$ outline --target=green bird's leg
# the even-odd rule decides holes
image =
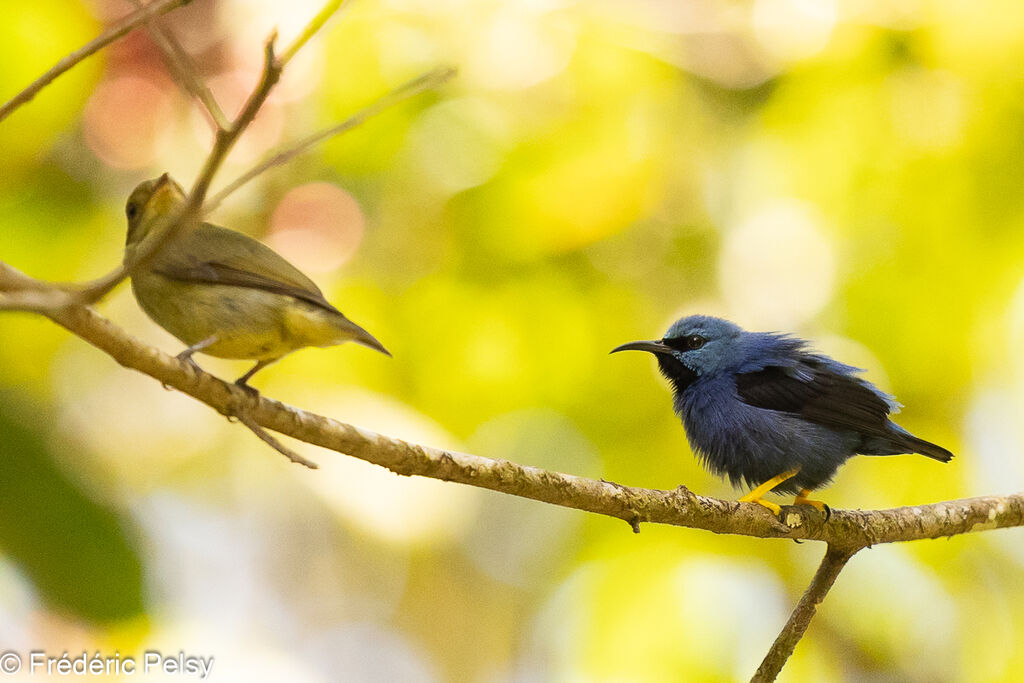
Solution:
[[[176,356],[177,360],[185,362],[191,366],[194,370],[198,371],[202,370],[192,358],[193,354],[211,345],[217,341],[217,337],[214,335],[207,339],[201,341],[187,348]],[[171,387],[164,383],[160,383],[165,390],[171,390]]]
[[[214,335],[210,337],[190,346],[175,357],[180,361],[186,362],[196,369],[200,369],[197,363],[192,359],[192,355],[210,346],[218,341],[218,337]]]
[[[252,391],[256,391],[255,389],[248,385],[248,381],[256,372],[279,359],[275,358],[273,359],[266,359],[258,361],[255,366],[240,377],[235,382],[236,385]]]

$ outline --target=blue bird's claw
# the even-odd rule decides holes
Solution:
[[[829,506],[822,501],[807,498],[811,491],[808,489],[802,489],[798,495],[794,499],[793,505],[809,505],[821,512],[825,514],[826,522],[831,518],[831,510]]]
[[[764,500],[763,496],[780,484],[790,479],[799,473],[799,467],[776,476],[760,485],[745,495],[738,499],[741,502],[750,502],[757,503],[768,509],[777,517],[781,514],[781,507],[774,503]]]

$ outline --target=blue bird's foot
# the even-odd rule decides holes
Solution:
[[[780,484],[792,478],[798,474],[800,470],[797,468],[776,476],[760,485],[745,495],[738,499],[741,502],[751,502],[759,504],[768,509],[777,517],[781,512],[781,507],[773,502],[763,500],[763,496]]]
[[[796,505],[809,505],[821,512],[825,513],[826,517],[826,521],[831,517],[831,510],[829,506],[822,501],[806,498],[811,493],[810,489],[802,489],[797,496],[795,496],[793,504]]]

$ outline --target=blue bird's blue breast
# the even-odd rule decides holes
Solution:
[[[735,376],[729,373],[698,377],[675,395],[674,406],[684,424],[691,447],[707,468],[717,475],[727,477],[733,486],[753,487],[779,474],[800,467],[800,474],[776,488],[777,492],[792,492],[820,487],[830,480],[840,465],[855,453],[860,437],[857,433],[835,430],[809,422],[791,413],[752,406],[741,400],[737,392]]]
[[[915,436],[888,419],[900,406],[892,397],[858,376],[860,370],[808,350],[805,340],[778,333],[746,332],[727,320],[698,315],[682,318],[672,325],[662,341],[627,344],[620,348],[655,352],[661,372],[672,384],[675,410],[682,419],[692,449],[710,471],[728,478],[733,485],[753,487],[796,468],[799,473],[774,489],[779,493],[815,489],[829,482],[840,465],[855,454],[882,455],[917,452],[944,463],[954,457],[950,451]]]

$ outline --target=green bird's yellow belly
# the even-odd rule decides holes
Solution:
[[[141,307],[154,321],[184,343],[190,346],[211,338],[216,339],[213,343],[202,349],[202,353],[221,358],[238,359],[273,360],[297,349],[309,346],[330,346],[353,338],[333,319],[339,317],[321,308],[289,296],[252,288],[204,283],[188,283],[172,280],[154,272],[136,274],[132,279],[132,289]]]

